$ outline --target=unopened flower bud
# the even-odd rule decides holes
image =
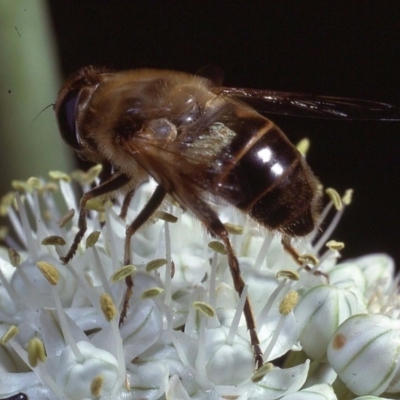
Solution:
[[[327,355],[330,363],[346,386],[354,393],[358,395],[377,395],[390,390],[391,383],[395,384],[398,380],[399,368],[400,340],[400,321],[380,314],[369,315],[362,314],[353,316],[344,322],[335,332],[329,344]],[[392,387],[393,391],[397,388]]]

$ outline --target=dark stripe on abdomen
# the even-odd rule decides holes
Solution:
[[[308,177],[311,172],[306,164],[300,160],[296,164],[295,168],[275,186],[272,190],[268,191],[247,211],[251,217],[261,224],[272,230],[277,230],[292,236],[303,236],[311,232],[314,227],[314,222],[313,209],[312,205],[315,194],[314,182],[309,181]]]
[[[288,173],[292,165],[301,156],[280,130],[276,126],[272,125],[243,155],[240,152],[241,148],[236,146],[239,140],[243,141],[242,146],[247,145],[243,140],[243,136],[247,136],[247,143],[251,140],[252,136],[247,133],[247,135],[243,133],[233,140],[231,145],[236,151],[232,153],[237,155],[237,158],[231,166],[226,174],[223,174],[220,182],[222,186],[236,188],[235,192],[232,191],[231,195],[228,199],[232,204],[242,209],[246,209],[268,190],[273,188],[277,183],[281,179]],[[257,132],[252,132],[253,136]]]

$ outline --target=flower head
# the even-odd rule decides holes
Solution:
[[[248,399],[312,399],[316,392],[323,399],[337,399],[332,385],[338,375],[353,393],[378,395],[384,391],[397,392],[397,335],[398,297],[393,277],[393,262],[385,255],[375,255],[337,264],[342,244],[330,241],[325,252],[321,251],[343,211],[343,200],[334,191],[330,194],[338,211],[322,237],[315,241],[312,237],[299,241],[296,246],[302,256],[298,265],[284,249],[277,235],[260,230],[245,216],[221,206],[218,213],[228,229],[247,287],[240,298],[234,289],[223,244],[208,235],[198,221],[173,204],[158,212],[132,239],[133,265],[123,266],[123,254],[126,225],[144,205],[154,189],[151,181],[139,187],[132,201],[125,220],[120,215],[122,199],[90,203],[87,231],[73,259],[65,265],[60,260],[73,241],[77,228],[78,199],[74,195],[70,176],[53,172],[51,183],[36,179],[13,183],[18,193],[5,199],[2,207],[11,220],[20,245],[8,240],[8,249],[0,249],[0,369],[0,398],[10,398],[19,393],[35,399],[216,399],[225,398]],[[246,294],[250,297],[265,362],[264,367],[255,372],[253,351],[242,311]],[[134,284],[127,316],[121,327],[117,325],[125,291],[124,278],[130,273]],[[371,380],[378,377],[364,363],[371,357],[390,372],[375,385]],[[74,175],[84,190],[97,178],[98,169]],[[374,354],[384,354],[385,340],[390,342],[391,361],[381,362]],[[371,349],[361,348],[355,335],[372,335],[364,339]],[[364,368],[356,380],[348,378],[361,364]],[[384,340],[377,338],[386,329],[393,329]],[[363,323],[383,327],[379,329],[360,328]],[[60,191],[62,204],[55,199]]]

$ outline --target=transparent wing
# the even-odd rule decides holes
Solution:
[[[214,89],[215,93],[238,99],[243,101],[251,105],[258,111],[262,113],[287,115],[314,118],[340,119],[357,120],[365,120],[400,121],[400,107],[390,104],[358,99],[324,96],[320,96],[309,94],[253,89],[239,88],[223,87]]]

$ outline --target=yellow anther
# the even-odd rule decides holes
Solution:
[[[160,287],[153,287],[148,289],[147,289],[142,293],[141,297],[143,300],[148,299],[154,298],[158,296],[164,292],[164,289]]]
[[[272,363],[266,363],[261,367],[256,370],[251,378],[252,383],[256,383],[262,380],[266,374],[268,374],[273,368],[274,367]]]
[[[39,269],[51,285],[57,285],[59,278],[59,273],[57,269],[52,265],[44,261],[40,261],[36,263],[36,264]]]
[[[315,255],[309,254],[303,254],[305,255],[301,255],[298,257],[298,261],[302,264],[310,264],[314,265],[314,266],[319,264],[319,259],[314,256]]]
[[[307,153],[309,149],[310,145],[310,140],[307,138],[303,138],[297,143],[296,147],[299,152],[303,155],[305,156]]]
[[[8,254],[9,260],[12,266],[16,267],[20,265],[21,259],[20,255],[15,249],[11,248],[8,249]]]
[[[101,232],[99,231],[92,231],[88,236],[86,240],[86,248],[89,248],[94,246],[97,242],[99,238]]]
[[[222,242],[216,241],[212,241],[208,243],[208,247],[212,249],[212,250],[216,252],[224,255],[227,254],[226,251],[225,247]]]
[[[103,314],[107,320],[107,321],[111,321],[117,314],[117,309],[110,295],[106,293],[102,293],[100,297],[100,306],[103,313]]]
[[[5,345],[8,341],[12,339],[18,334],[19,330],[17,326],[13,325],[11,325],[8,329],[3,335],[0,339],[0,343],[1,345]]]
[[[126,265],[117,270],[111,277],[110,281],[114,283],[118,282],[124,279],[128,276],[132,274],[136,269],[137,268],[133,265]]]
[[[281,270],[276,273],[276,277],[277,279],[282,278],[291,279],[289,280],[298,281],[299,279],[299,275],[296,271],[290,270]]]
[[[52,235],[43,239],[41,242],[42,245],[60,245],[62,246],[66,244],[66,241],[62,237],[54,235]]]
[[[46,356],[44,345],[42,341],[36,337],[34,337],[28,341],[27,349],[28,355],[28,359],[29,363],[32,368],[36,367],[38,363],[38,361],[45,362],[47,357]]]
[[[156,259],[148,262],[146,266],[146,272],[150,272],[159,268],[167,264],[167,260],[165,259],[159,258],[161,259]]]
[[[332,188],[327,188],[326,191],[325,191],[330,198],[334,205],[334,206],[338,211],[342,209],[343,205],[342,204],[342,200],[340,196],[336,190]]]
[[[204,302],[198,301],[196,301],[192,303],[192,307],[204,315],[208,317],[214,317],[215,315],[215,311],[213,307],[208,304]]]
[[[229,223],[224,223],[224,225],[229,234],[238,235],[243,234],[244,228],[242,225],[238,225]]]
[[[288,315],[294,308],[297,305],[298,301],[298,293],[295,291],[290,291],[284,298],[280,304],[279,309],[280,314],[284,315]]]
[[[167,222],[173,223],[177,222],[178,218],[175,216],[169,213],[164,211],[159,210],[155,212],[154,217],[157,219],[163,220]]]
[[[61,171],[53,170],[55,171],[50,171],[49,174],[50,178],[54,179],[55,180],[62,180],[68,183],[72,182],[71,181],[71,177],[67,174]]]
[[[338,242],[334,240],[333,240],[326,242],[326,247],[330,248],[329,249],[338,251],[342,250],[345,246],[346,245],[342,242]]]

